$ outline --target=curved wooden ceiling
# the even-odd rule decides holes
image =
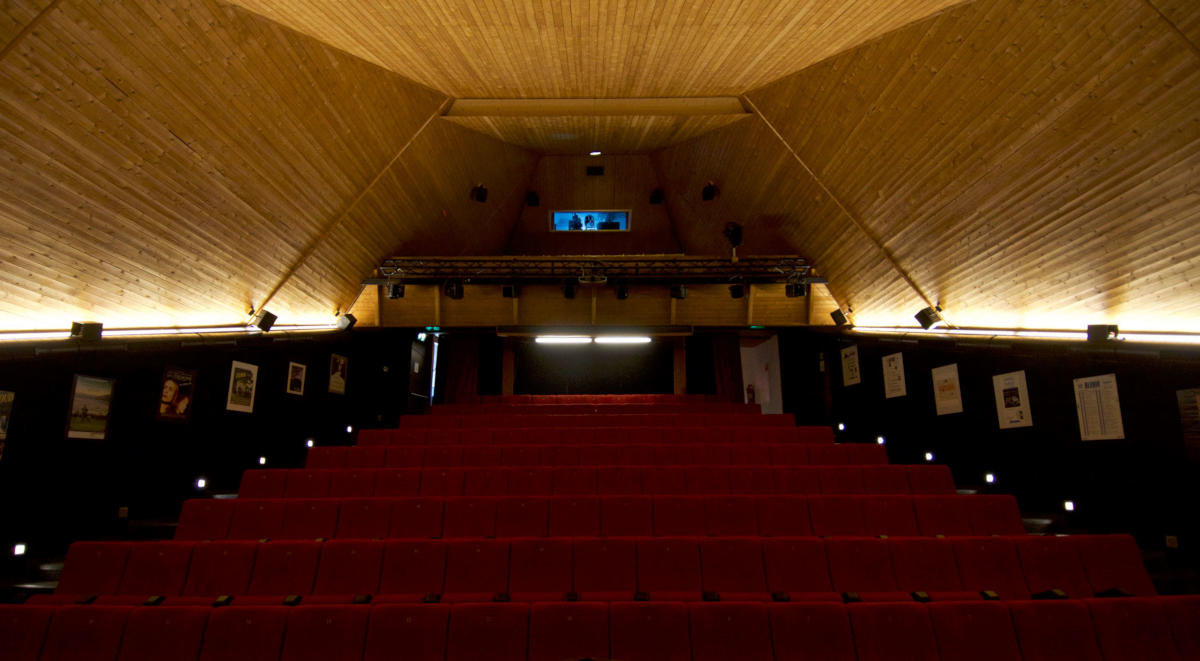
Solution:
[[[859,323],[911,323],[915,309],[939,299],[957,324],[1045,327],[1114,322],[1128,328],[1200,330],[1200,7],[1189,0],[1050,0],[721,2],[697,12],[694,3],[524,0],[380,3],[367,0],[136,0],[102,4],[78,0],[14,0],[0,8],[0,328],[57,328],[88,317],[116,326],[229,324],[265,302],[282,323],[324,321],[352,304],[362,279],[386,254],[500,254],[509,240],[540,154],[571,153],[610,139],[615,151],[651,153],[681,245],[691,254],[724,252],[718,228],[731,218],[746,223],[745,253],[797,252],[813,259],[840,303],[854,307]],[[754,116],[442,118],[454,98],[682,97],[740,95]],[[723,188],[716,203],[700,203],[698,188],[713,179]],[[467,192],[481,182],[491,190],[487,205],[469,201]]]

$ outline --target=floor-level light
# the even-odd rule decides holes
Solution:
[[[1065,511],[1071,512],[1075,511],[1075,503],[1071,500],[1066,500],[1063,505]]]
[[[207,484],[206,478],[202,477],[196,478],[195,487],[198,489],[202,490],[206,488]]]
[[[23,556],[26,552],[26,545],[22,543],[14,544],[13,551],[13,556]]]
[[[314,447],[314,440],[312,439],[307,439],[306,442],[306,447],[310,448]]]
[[[846,427],[844,423],[838,423],[836,428],[840,431],[844,431]]]
[[[259,465],[266,465],[268,459],[264,456],[260,456],[258,460]]]
[[[878,436],[876,440],[876,443],[880,445],[884,445],[886,442],[885,438],[882,436]]]
[[[349,433],[347,434],[353,433],[353,428],[351,425],[347,425],[346,428],[346,433]]]
[[[996,483],[996,478],[994,474],[989,472],[985,474],[984,478],[986,483],[991,484]]]
[[[930,452],[925,452],[924,454],[924,458],[926,462],[930,462],[934,461],[934,453]]]

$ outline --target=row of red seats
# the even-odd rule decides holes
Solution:
[[[56,594],[35,596],[31,603],[72,603],[91,596],[101,603],[138,604],[155,594],[169,604],[210,604],[220,595],[235,596],[234,603],[279,604],[287,595],[301,596],[306,603],[352,603],[368,595],[385,602],[451,601],[832,601],[940,601],[1152,595],[1156,592],[1143,566],[1137,545],[1128,536],[1022,537],[784,539],[624,538],[479,540],[473,541],[371,541],[361,540],[245,542],[80,542],[72,545]]]
[[[361,446],[400,445],[489,445],[567,444],[588,445],[656,444],[739,443],[814,443],[831,444],[834,440],[831,429],[823,427],[761,427],[718,425],[702,427],[691,421],[685,425],[668,427],[623,427],[619,426],[593,427],[550,426],[538,427],[482,427],[465,429],[404,427],[397,429],[365,429],[358,433],[357,444]]]
[[[522,405],[529,404],[551,405],[556,404],[586,404],[597,405],[620,404],[660,404],[664,405],[685,404],[731,404],[741,406],[758,406],[732,402],[728,399],[711,394],[686,394],[644,393],[642,394],[556,394],[486,395],[478,397],[478,403],[450,404],[439,405],[434,409],[449,406],[461,406],[468,407],[492,404]]]
[[[402,498],[189,500],[185,502],[175,538],[188,540],[227,539],[405,538],[632,536],[670,536],[683,535],[784,537],[862,535],[964,535],[1021,534],[1025,532],[1015,500],[1009,495],[969,496],[766,496],[564,497]]]
[[[171,659],[177,661],[378,661],[401,659],[436,661],[552,661],[587,658],[633,661],[892,661],[1194,661],[1200,658],[1200,596],[1066,601],[911,603],[603,603],[383,604],[368,606],[226,607],[0,606],[0,638],[6,641],[5,659],[21,661],[133,661]]]
[[[667,428],[686,427],[694,428],[723,427],[737,428],[746,427],[795,427],[795,419],[792,414],[726,413],[708,413],[701,411],[684,413],[639,413],[549,414],[544,413],[522,414],[499,413],[495,414],[431,415],[401,416],[399,427],[404,428],[533,428],[543,427],[576,429],[581,428],[634,428],[657,427]],[[820,427],[811,427],[807,429],[823,429]]]
[[[694,467],[662,466],[519,468],[249,469],[243,475],[238,494],[246,498],[299,497],[434,496],[660,495],[770,494],[781,495],[817,494],[834,495],[859,494],[897,495],[908,494],[955,494],[955,487],[949,468],[941,465],[877,465],[873,466],[776,466]]]
[[[792,444],[725,443],[721,444],[539,445],[429,445],[312,447],[308,450],[306,468],[313,468],[552,466],[718,465],[800,466],[805,465],[873,465],[889,463],[885,447],[875,444]]]
[[[674,413],[735,414],[761,414],[761,408],[756,404],[746,404],[730,402],[701,402],[699,403],[675,403],[661,404],[639,403],[618,403],[602,404],[568,403],[533,404],[527,403],[499,404],[445,404],[436,406],[431,409],[432,415],[526,414],[558,415],[569,414],[651,414]]]

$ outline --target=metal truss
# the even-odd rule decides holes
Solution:
[[[735,261],[729,258],[665,256],[456,257],[413,258],[399,257],[385,259],[379,268],[379,278],[368,279],[364,284],[440,282],[453,279],[479,284],[548,281],[560,281],[577,278],[583,283],[626,282],[712,283],[824,282],[823,278],[813,277],[808,259],[797,256],[761,256],[740,258]]]

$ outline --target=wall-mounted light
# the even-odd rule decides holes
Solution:
[[[314,439],[307,439],[305,443],[306,447],[310,448],[314,447],[315,444]]]
[[[736,299],[742,299],[745,295],[745,285],[741,284],[734,284],[729,286],[729,293],[731,298]]]
[[[996,478],[995,473],[987,472],[984,477],[986,483],[990,484],[994,484],[996,482]]]
[[[346,433],[349,434],[353,433],[353,426],[351,425],[347,425],[345,429]]]
[[[930,452],[925,452],[924,454],[924,458],[926,462],[933,462],[935,457],[934,453]]]
[[[883,445],[886,443],[886,439],[882,436],[877,436],[876,441],[877,445]]]
[[[21,556],[25,555],[27,549],[26,545],[22,543],[14,544],[13,551],[13,556]]]
[[[843,423],[838,422],[837,427],[838,431],[844,431],[846,427],[847,426]]]
[[[207,485],[207,481],[205,477],[200,477],[196,479],[195,484],[196,489],[201,490],[205,489]]]
[[[588,155],[594,157],[599,156],[603,153],[602,152],[598,150],[593,150],[588,153]]]
[[[266,465],[267,463],[267,458],[264,456],[259,456],[258,461],[259,465]]]
[[[1074,501],[1070,500],[1066,500],[1063,504],[1065,511],[1070,512],[1075,511],[1075,505]]]

